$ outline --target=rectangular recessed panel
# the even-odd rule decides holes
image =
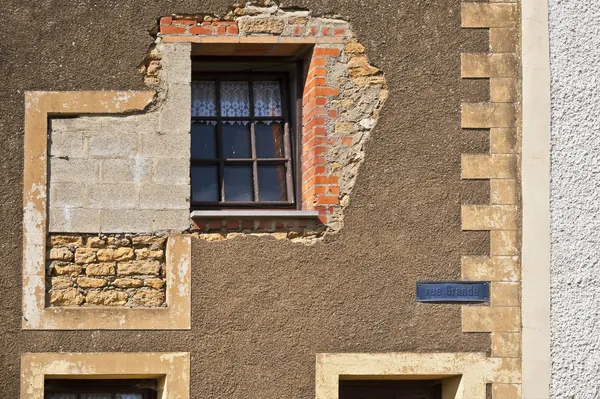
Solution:
[[[192,116],[207,116],[209,117],[217,115],[216,93],[215,88],[215,82],[211,81],[192,81],[192,110],[191,112]]]
[[[243,165],[226,165],[224,171],[225,201],[244,202],[249,202],[253,201],[253,191],[252,168],[251,164]]]
[[[223,153],[223,158],[251,158],[250,132],[250,126],[248,122],[224,122],[222,125]]]
[[[286,201],[286,173],[284,165],[258,165],[258,172],[259,196],[259,201]]]
[[[204,158],[214,159],[218,157],[217,152],[216,127],[216,123],[206,122],[193,122],[191,130],[191,158],[201,159]]]
[[[271,123],[257,122],[255,126],[256,142],[256,150],[258,158],[281,158],[285,157],[282,124],[273,122]]]
[[[250,115],[249,86],[248,81],[222,81],[220,84],[220,98],[221,116],[226,117],[241,117]]]
[[[254,81],[253,84],[254,106],[254,116],[268,117],[273,116],[278,117],[282,115],[282,105],[280,85],[279,81],[273,80],[268,81]]]
[[[192,197],[192,202],[215,202],[219,201],[218,169],[217,165],[203,165],[201,166],[192,166],[191,169]]]

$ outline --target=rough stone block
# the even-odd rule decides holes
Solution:
[[[57,275],[62,276],[77,277],[82,273],[83,269],[81,266],[59,262],[53,262],[51,266],[50,266],[54,271]]]
[[[463,332],[516,332],[520,331],[520,307],[504,307],[482,306],[473,306],[467,305],[462,307],[462,320]]]
[[[97,255],[99,262],[120,262],[130,260],[134,258],[134,252],[132,248],[122,247],[115,249],[100,249]]]
[[[519,238],[518,231],[492,231],[490,234],[490,251],[491,255],[498,256],[503,256],[519,255]]]
[[[462,9],[461,16],[463,28],[479,28],[502,27],[512,27],[516,26],[518,19],[517,6],[513,3],[494,3],[472,2],[462,3]]]
[[[53,183],[63,182],[76,183],[94,183],[98,181],[99,171],[99,164],[97,160],[83,159],[73,159],[51,158],[50,163],[50,186]]]
[[[73,286],[73,282],[71,278],[67,277],[53,277],[51,280],[51,285],[53,290],[63,290],[69,288]]]
[[[520,288],[521,286],[519,282],[492,282],[491,287],[490,304],[493,306],[520,306]]]
[[[63,233],[69,232],[76,233],[87,233],[100,231],[100,210],[92,209],[68,208],[50,208],[49,215],[49,231]]]
[[[462,226],[462,230],[516,230],[518,227],[518,210],[517,206],[509,205],[463,205],[461,214]]]
[[[516,76],[518,71],[516,57],[513,53],[461,53],[461,76],[464,78],[511,78]]]
[[[110,246],[123,247],[128,246],[132,243],[131,242],[128,238],[122,237],[108,237],[107,240],[107,244]]]
[[[79,132],[64,132],[60,131],[52,131],[50,136],[49,153],[51,157],[56,157],[65,156],[71,158],[86,158],[87,156],[84,144],[84,135]]]
[[[462,280],[485,281],[520,281],[520,262],[518,256],[463,256],[461,260]]]
[[[83,238],[79,235],[50,235],[50,242],[51,246],[71,246],[69,245],[77,246],[81,246],[83,243]]]
[[[490,51],[496,53],[512,53],[516,52],[517,37],[516,33],[516,29],[512,28],[491,28],[489,31],[489,43]]]
[[[49,203],[51,207],[70,208],[79,208],[84,206],[86,201],[86,188],[84,184],[70,183],[51,183],[50,188],[51,194]]]
[[[132,241],[133,245],[137,247],[142,246],[149,246],[155,248],[159,248],[163,246],[167,242],[167,237],[163,236],[141,235],[132,237]]]
[[[506,357],[517,358],[521,356],[521,333],[513,333],[493,332],[491,335],[491,340],[492,356],[497,357]]]
[[[508,128],[491,128],[490,131],[490,152],[494,154],[505,154],[518,153],[517,142],[517,134],[516,129]]]
[[[65,290],[54,291],[50,291],[50,303],[55,306],[77,306],[82,304],[84,300],[83,294],[80,294],[76,288],[69,288]]]
[[[127,131],[123,131],[118,133],[100,132],[91,132],[89,139],[89,153],[90,157],[103,158],[121,158],[132,157],[136,155],[137,151],[138,135]]]
[[[68,248],[62,247],[58,248],[52,248],[49,253],[49,259],[52,260],[66,261],[68,262],[73,260],[74,256],[73,252],[71,252]]]
[[[157,261],[132,261],[128,262],[122,262],[117,265],[119,275],[158,275],[160,271],[160,263]]]
[[[88,199],[88,204],[90,208],[109,209],[132,209],[137,206],[138,194],[138,187],[136,184],[124,183],[116,183],[112,184],[107,183],[95,185],[89,188]]]
[[[100,231],[107,233],[121,233],[125,232],[134,233],[143,233],[152,231],[153,211],[134,209],[127,210],[113,209],[111,210],[103,210],[103,223]]]
[[[173,158],[169,159],[158,159],[155,164],[153,179],[156,184],[190,185],[190,162],[189,158]]]
[[[116,262],[110,262],[108,263],[98,263],[88,264],[86,267],[86,275],[91,276],[111,276],[115,275],[116,271]]]
[[[80,277],[78,278],[77,279],[77,283],[79,287],[84,288],[99,288],[104,287],[107,283],[108,282],[104,279],[98,278]]]
[[[144,285],[151,288],[158,290],[159,290],[163,287],[165,283],[163,279],[157,278],[150,278],[144,280]]]
[[[498,155],[476,154],[462,154],[461,161],[461,171],[463,179],[500,179],[513,178],[517,176],[517,157],[514,155]]]
[[[189,210],[189,201],[190,189],[188,185],[170,185],[148,184],[143,184],[140,189],[140,209],[184,209]]]
[[[517,97],[516,83],[516,79],[512,78],[490,78],[490,101],[495,103],[506,102],[512,102],[516,101]]]
[[[132,300],[133,303],[139,306],[148,307],[156,307],[161,306],[164,302],[164,292],[152,289],[143,289],[139,290],[133,295]]]
[[[266,18],[264,17],[244,17],[239,19],[238,23],[240,32],[244,34],[250,34],[263,33],[274,34],[278,35],[282,33],[285,25],[284,20],[271,17]]]
[[[516,180],[512,179],[491,179],[490,182],[490,204],[517,204],[518,200],[518,184]]]
[[[115,279],[112,285],[118,288],[128,289],[129,288],[139,288],[145,285],[143,281],[139,279],[129,278],[117,278],[119,279]]]
[[[92,248],[77,248],[76,252],[75,253],[75,262],[78,264],[86,264],[96,262],[97,258],[96,255],[96,249]]]
[[[102,239],[98,237],[89,237],[86,242],[87,247],[92,248],[104,248],[106,245],[106,240]]]
[[[128,297],[126,293],[118,291],[89,291],[86,296],[86,303],[91,305],[114,306],[121,306],[127,304]]]
[[[466,128],[483,128],[506,127],[514,127],[516,123],[516,112],[514,104],[510,103],[463,103],[461,113],[461,127]]]
[[[164,251],[162,250],[152,250],[148,248],[142,248],[140,249],[136,249],[135,252],[135,256],[137,260],[162,260],[164,256]]]

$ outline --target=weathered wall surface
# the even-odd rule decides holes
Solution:
[[[600,297],[597,292],[600,281],[600,221],[598,217],[600,198],[600,118],[600,93],[598,89],[598,66],[600,62],[600,15],[596,12],[597,6],[591,2],[567,2],[550,0],[551,99],[552,103],[551,120],[551,314],[552,393],[554,398],[592,398],[600,392],[600,385],[597,378],[600,367]]]
[[[460,52],[487,52],[487,30],[461,30],[459,0],[376,2],[365,4],[342,0],[285,2],[283,6],[309,7],[315,15],[340,15],[350,21],[372,64],[385,71],[390,95],[366,146],[365,156],[340,233],[310,247],[264,237],[247,237],[215,242],[193,241],[192,327],[191,331],[21,331],[21,282],[23,131],[24,90],[143,89],[143,78],[136,69],[152,41],[147,31],[155,27],[158,18],[173,13],[212,12],[225,15],[229,1],[180,2],[169,6],[136,1],[118,5],[106,1],[95,5],[42,3],[32,8],[11,0],[2,4],[0,40],[0,74],[5,78],[0,89],[0,150],[2,154],[0,180],[6,189],[0,190],[0,243],[4,254],[0,282],[2,295],[0,345],[4,348],[0,392],[6,397],[19,396],[19,353],[55,351],[71,352],[104,351],[190,351],[192,355],[192,397],[314,397],[315,352],[375,352],[404,351],[487,352],[490,346],[488,334],[462,333],[460,306],[414,303],[415,281],[460,279],[460,255],[489,255],[489,232],[460,232],[460,204],[490,204],[488,181],[461,182],[460,154],[487,152],[487,131],[464,131],[460,130],[460,102],[481,102],[489,100],[488,81],[460,81]],[[34,21],[36,29],[23,29]]]

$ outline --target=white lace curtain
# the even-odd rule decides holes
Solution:
[[[250,104],[249,85],[247,81],[222,81],[220,84],[220,106],[221,116],[226,117],[242,117],[250,115]],[[261,117],[282,116],[282,105],[279,81],[254,81],[253,86],[254,108],[254,115]],[[212,117],[217,116],[216,89],[214,81],[194,81],[192,85],[192,116],[205,117]]]

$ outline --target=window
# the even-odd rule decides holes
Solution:
[[[201,209],[229,207],[242,208],[269,207],[295,207],[294,154],[297,148],[293,138],[294,134],[290,106],[289,75],[284,73],[217,73],[204,72],[194,74],[192,86],[191,163],[191,208]]]
[[[156,399],[157,385],[156,380],[46,380],[44,399]]]

